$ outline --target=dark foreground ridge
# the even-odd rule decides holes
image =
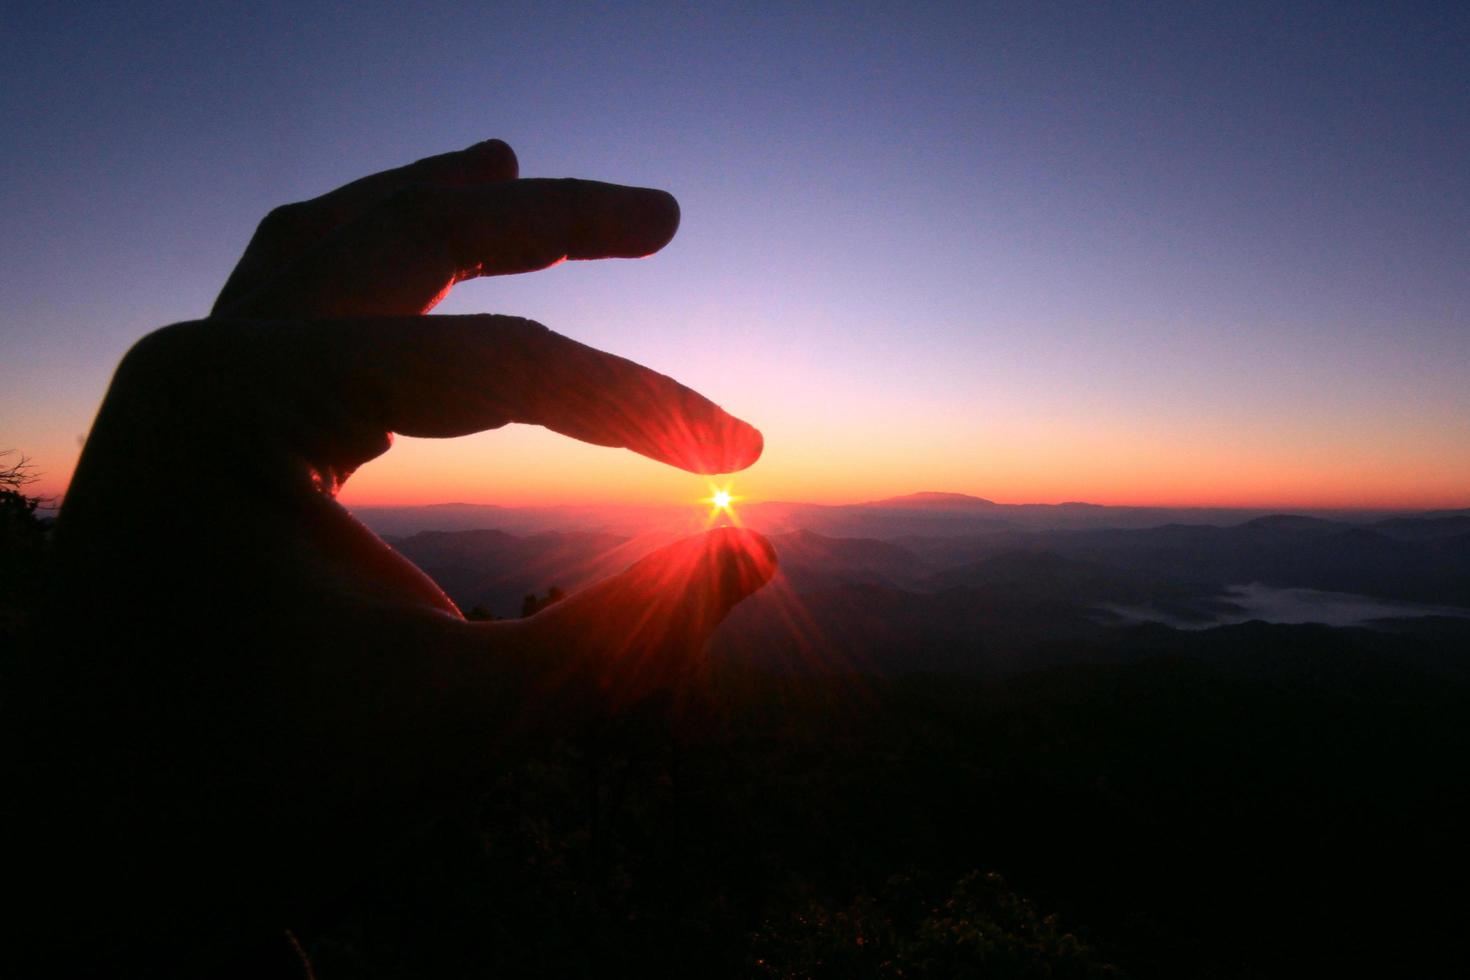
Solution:
[[[709,695],[719,710],[697,731],[637,720],[543,747],[504,769],[472,821],[430,829],[381,892],[332,927],[308,938],[322,975],[472,975],[476,963],[502,975],[861,977],[1043,976],[1226,977],[1449,975],[1459,966],[1460,882],[1469,868],[1463,828],[1470,813],[1469,689],[1369,651],[1337,631],[1269,627],[1216,637],[1197,651],[1147,654],[1133,664],[1079,665],[1023,673],[1002,684],[949,676],[796,678],[724,664]]]

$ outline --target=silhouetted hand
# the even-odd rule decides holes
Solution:
[[[59,520],[57,543],[63,593],[92,612],[66,662],[68,678],[89,688],[73,720],[108,740],[104,799],[125,874],[162,875],[168,888],[209,890],[232,878],[229,915],[282,924],[332,886],[385,822],[458,790],[495,739],[511,731],[555,732],[675,685],[698,661],[702,643],[732,607],[770,579],[775,556],[760,536],[724,528],[674,544],[525,621],[469,623],[430,579],[360,524],[333,498],[355,469],[388,449],[392,433],[445,438],[523,421],[705,474],[746,468],[763,449],[759,432],[673,380],[520,319],[500,316],[423,317],[458,280],[543,269],[565,259],[645,256],[665,246],[679,225],[678,204],[665,192],[576,180],[518,180],[515,154],[496,140],[353,182],[321,198],[276,209],[262,223],[208,319],[167,327],[141,340],[120,365],[85,448]]]

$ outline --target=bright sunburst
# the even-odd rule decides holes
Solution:
[[[723,488],[710,483],[710,496],[703,498],[701,502],[709,505],[710,509],[707,521],[710,525],[722,520],[737,524],[739,521],[734,509],[733,505],[741,499],[732,493],[728,482]]]

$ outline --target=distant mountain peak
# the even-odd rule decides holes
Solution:
[[[994,501],[961,493],[926,491],[869,502],[863,506],[876,507],[896,507],[938,509],[967,509],[990,508],[998,506]]]
[[[422,505],[425,509],[472,509],[503,510],[507,508],[500,505],[492,504],[479,504],[464,502],[444,502]]]

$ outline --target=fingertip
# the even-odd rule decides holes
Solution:
[[[778,567],[778,558],[772,545],[765,537],[750,529],[731,527],[722,527],[706,532],[705,545],[708,553],[716,559],[719,568],[720,593],[727,607],[736,604],[768,583]]]
[[[661,250],[671,241],[677,232],[681,218],[680,206],[673,195],[663,190],[647,188],[629,188],[622,217],[617,223],[625,237],[616,253],[628,257],[645,257]]]
[[[517,179],[519,171],[518,159],[512,148],[504,141],[492,138],[472,145],[465,150],[465,154],[474,157],[489,180],[499,181]]]
[[[728,472],[735,472],[747,468],[755,463],[763,453],[764,442],[762,433],[749,423],[736,419],[737,427],[737,437],[732,440],[732,460]]]
[[[647,221],[650,228],[658,230],[655,239],[657,243],[650,251],[658,251],[668,244],[676,234],[681,221],[681,210],[677,199],[669,192],[655,189],[647,191]]]
[[[716,546],[734,555],[747,558],[761,567],[773,571],[778,562],[777,556],[773,546],[765,536],[748,528],[729,526],[723,526],[709,530],[706,534]]]
[[[757,461],[763,451],[763,436],[757,428],[704,401],[703,418],[676,428],[677,436],[664,442],[655,456],[691,472],[703,475],[716,475],[736,472],[745,469]]]
[[[711,441],[712,449],[704,454],[703,458],[706,468],[703,472],[712,475],[737,472],[746,469],[757,461],[762,454],[764,445],[762,434],[758,429],[740,419],[726,415],[719,430]]]

